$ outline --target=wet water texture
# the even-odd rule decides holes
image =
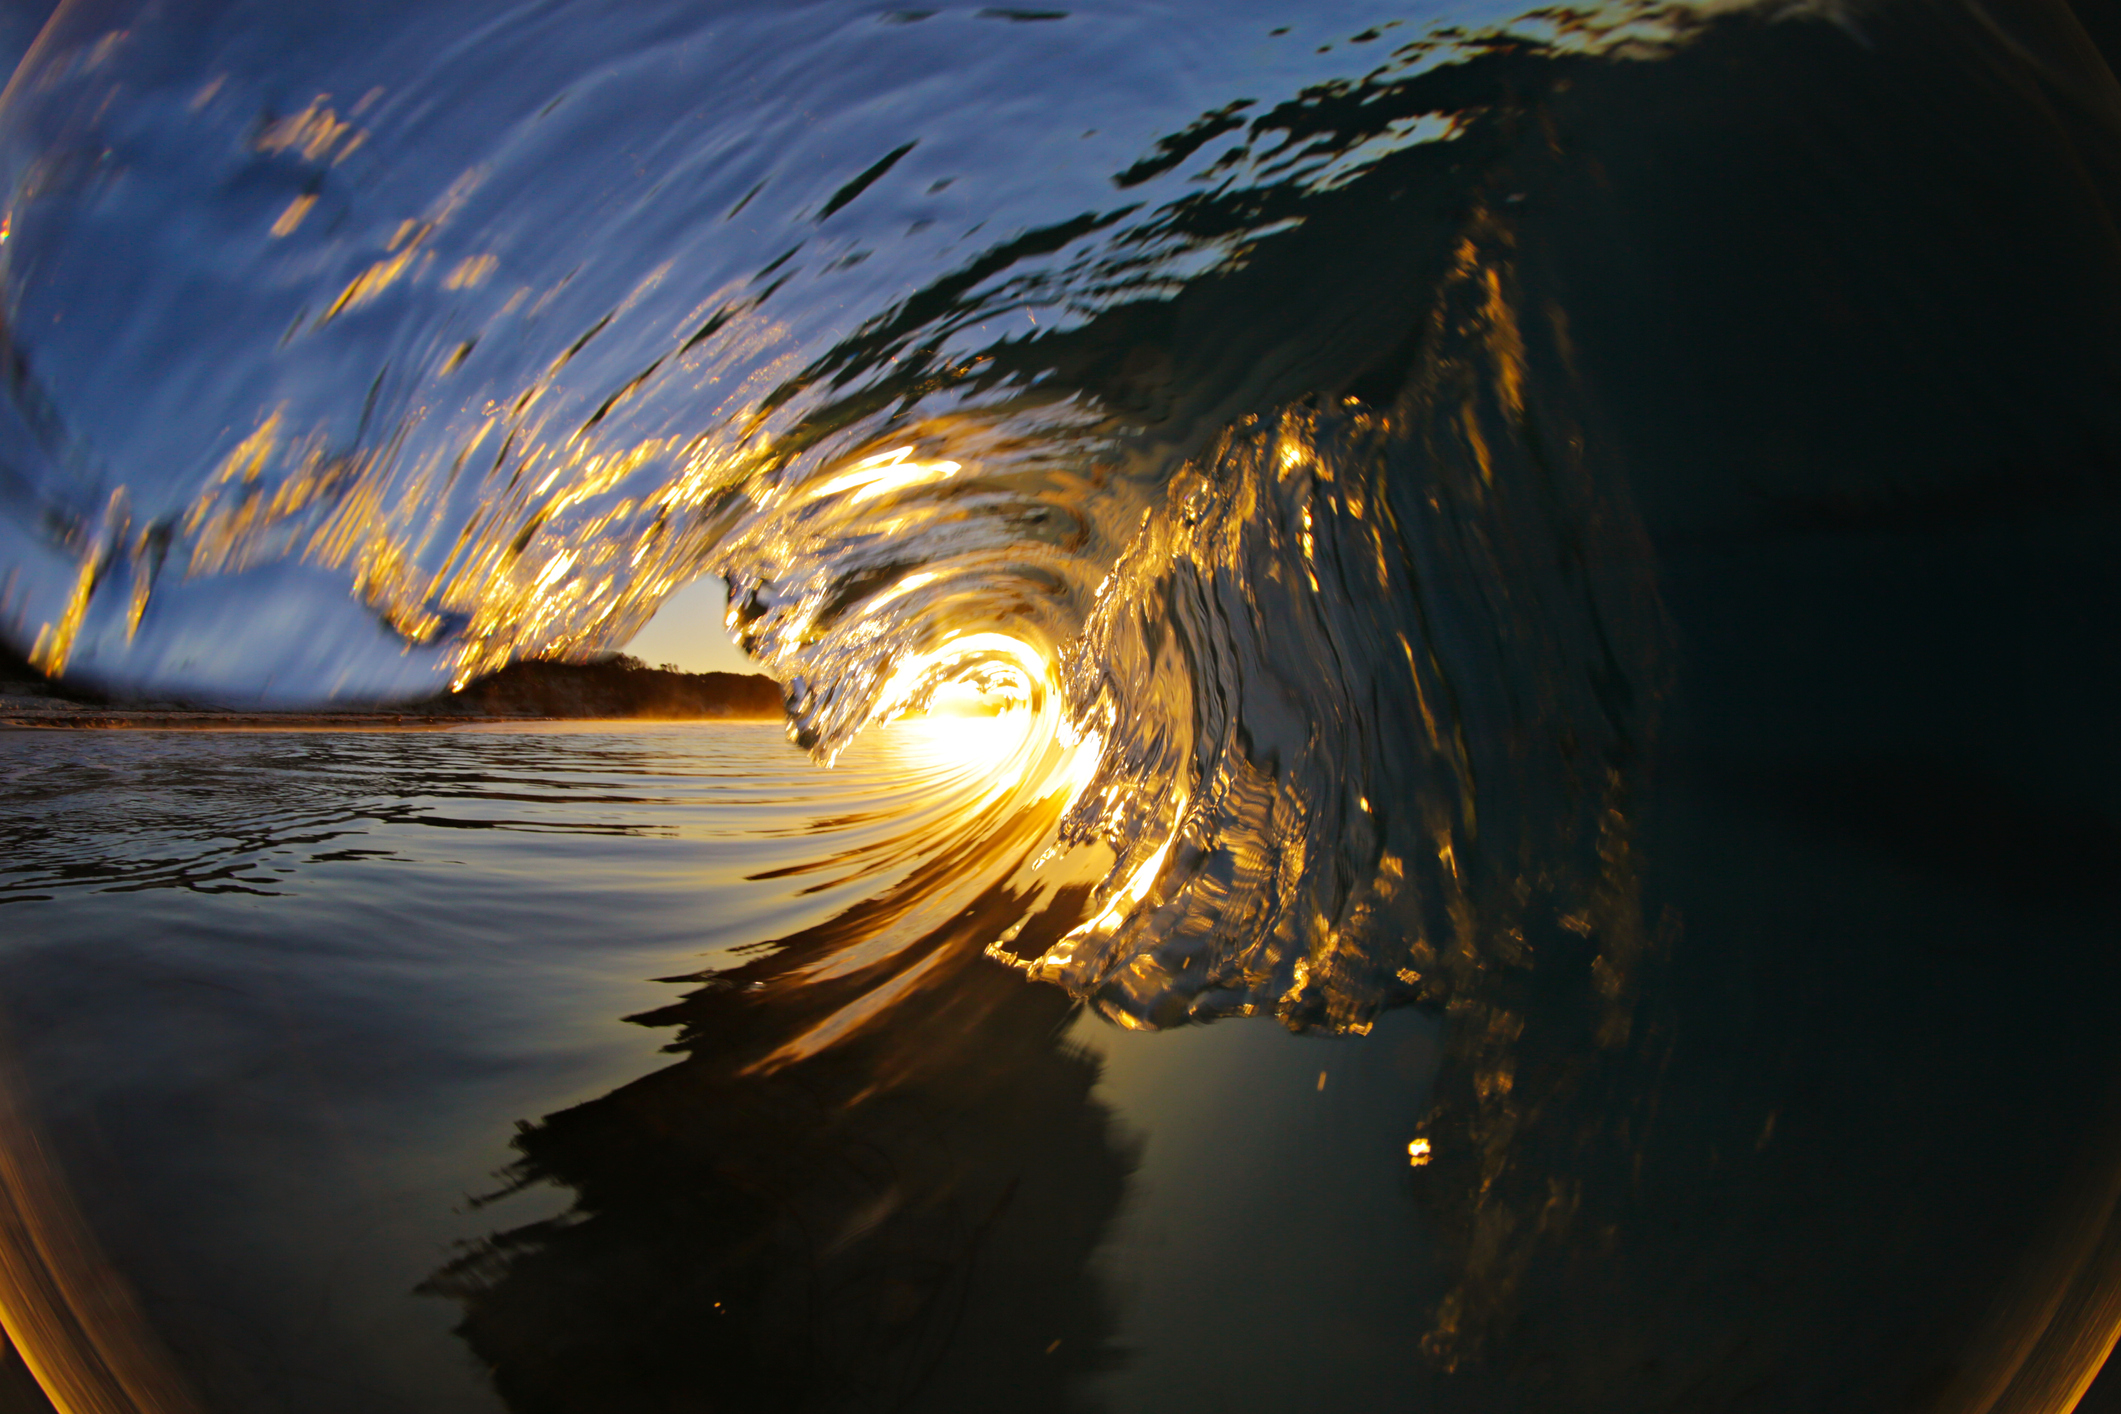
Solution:
[[[732,635],[783,685],[788,726],[354,733],[18,735],[4,738],[5,1321],[42,1382],[80,1409],[1267,1409],[1974,1414],[2075,1408],[2120,1334],[2121,756],[2114,744],[2121,531],[2121,22],[2087,2],[1391,8],[1349,3],[882,10],[844,3],[330,7],[76,0],[55,12],[0,99],[6,396],[0,399],[0,635],[45,668],[121,693],[289,708],[423,694],[514,659],[620,647],[684,583],[720,576]]]
[[[1283,1314],[1297,1340],[1337,1340],[1371,1355],[1339,1382],[1376,1395],[1435,1258],[1398,1178],[1437,1051],[1437,1026],[1409,1012],[1358,1044],[1245,1027],[1163,1047],[1088,1019],[1065,996],[962,949],[887,1032],[766,1073],[752,1063],[809,1025],[813,1004],[787,974],[831,964],[850,902],[909,873],[903,840],[946,823],[954,768],[933,729],[914,723],[872,733],[828,776],[765,727],[678,726],[607,732],[14,734],[0,740],[10,783],[4,984],[14,1143],[55,1162],[96,1262],[86,1280],[122,1273],[167,1376],[213,1410],[887,1407],[1073,1407],[1096,1389],[1133,1408],[1201,1383],[1184,1352],[1240,1310]],[[1272,1208],[1302,1195],[1362,1258],[1305,1281],[1309,1241],[1271,1231]],[[1278,1361],[1245,1385],[1296,1376]]]

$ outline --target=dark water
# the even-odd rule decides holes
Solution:
[[[530,1410],[1075,1407],[1947,1412],[2071,1409],[2119,1333],[2121,760],[2112,735],[2121,595],[2121,107],[2107,10],[2056,3],[1419,9],[1361,5],[884,10],[844,4],[290,8],[160,1],[62,7],[2,99],[8,395],[0,404],[0,632],[42,662],[124,690],[291,704],[420,691],[521,654],[616,647],[681,583],[722,575],[734,635],[783,681],[795,754],[770,733],[11,739],[7,1007],[26,1139],[7,1177],[21,1230],[88,1233],[104,1252],[18,1236],[7,1309],[31,1353],[141,1407],[368,1407],[385,1398]],[[953,695],[1000,714],[885,726]]]
[[[10,1087],[27,1101],[9,1143],[48,1146],[99,1249],[204,1407],[219,1409],[910,1407],[1163,1407],[1173,1399],[1395,1398],[1399,1348],[1437,1282],[1434,1247],[1401,1177],[1438,1048],[1435,1023],[1405,1012],[1361,1042],[1295,1037],[1266,1026],[1137,1037],[1088,1019],[1062,995],[973,955],[881,1039],[764,1075],[741,1064],[808,1021],[800,993],[686,975],[830,961],[816,932],[918,860],[906,840],[947,823],[961,776],[931,729],[912,724],[872,734],[828,776],[762,726],[551,732],[8,735],[5,995]],[[1292,1351],[1322,1342],[1351,1356],[1337,1374],[1279,1355],[1202,1373],[1194,1354],[1236,1320],[1287,1323]],[[956,722],[950,748],[994,724]],[[1320,1267],[1320,1244],[1350,1255]]]

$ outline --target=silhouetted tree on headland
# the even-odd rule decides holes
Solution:
[[[783,710],[779,685],[768,675],[718,672],[686,673],[669,664],[654,669],[630,655],[621,654],[589,662],[521,661],[476,679],[462,689],[407,704],[402,710],[421,713],[574,717],[710,717],[779,720]]]

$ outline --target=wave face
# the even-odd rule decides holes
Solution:
[[[1361,1030],[1381,1006],[1451,999],[1542,952],[1580,970],[1615,1039],[1644,944],[1629,844],[1637,770],[1656,733],[1666,626],[1650,541],[1701,490],[1638,497],[1585,389],[1628,370],[1580,366],[1569,309],[1645,283],[1597,143],[1705,52],[1863,46],[1877,17],[1699,8],[1436,12],[1389,22],[1328,5],[1287,26],[1268,8],[888,11],[851,6],[377,7],[342,22],[249,4],[67,5],[24,60],[4,99],[8,389],[0,415],[2,617],[38,663],[132,690],[294,703],[411,693],[531,654],[577,654],[624,642],[672,589],[706,572],[728,580],[733,631],[784,684],[792,736],[823,759],[952,682],[978,686],[1020,726],[970,819],[1004,821],[1012,906],[987,951],[1141,1026],[1267,1010],[1295,1026]],[[1934,67],[2097,105],[2037,17],[1990,29]]]

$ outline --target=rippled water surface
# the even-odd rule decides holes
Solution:
[[[993,721],[881,730],[825,774],[766,726],[365,733],[12,734],[0,740],[9,834],[3,875],[11,1140],[52,1156],[104,1261],[78,1275],[123,1274],[173,1376],[215,1409],[419,1409],[780,1406],[787,1396],[878,1407],[1062,1406],[1100,1391],[1123,1407],[1154,1407],[1168,1389],[1221,1390],[1231,1402],[1317,1388],[1378,1397],[1433,1260],[1398,1177],[1436,1051],[1435,1027],[1410,1016],[1360,1045],[1236,1031],[1156,1052],[991,963],[926,1001],[884,1048],[890,1063],[863,1073],[873,1115],[823,1119],[843,1076],[820,1068],[781,1082],[744,1073],[712,1038],[675,1065],[664,1053],[701,981],[898,883],[964,801],[959,750]],[[1322,1385],[1296,1361],[1203,1378],[1191,1353],[1233,1314],[1281,1314],[1299,1340],[1331,1340],[1367,1356]],[[1298,1192],[1342,1212],[1311,1240],[1272,1232],[1272,1208]],[[1362,1253],[1329,1273],[1303,1274],[1319,1239]],[[489,1384],[481,1362],[540,1368]]]

